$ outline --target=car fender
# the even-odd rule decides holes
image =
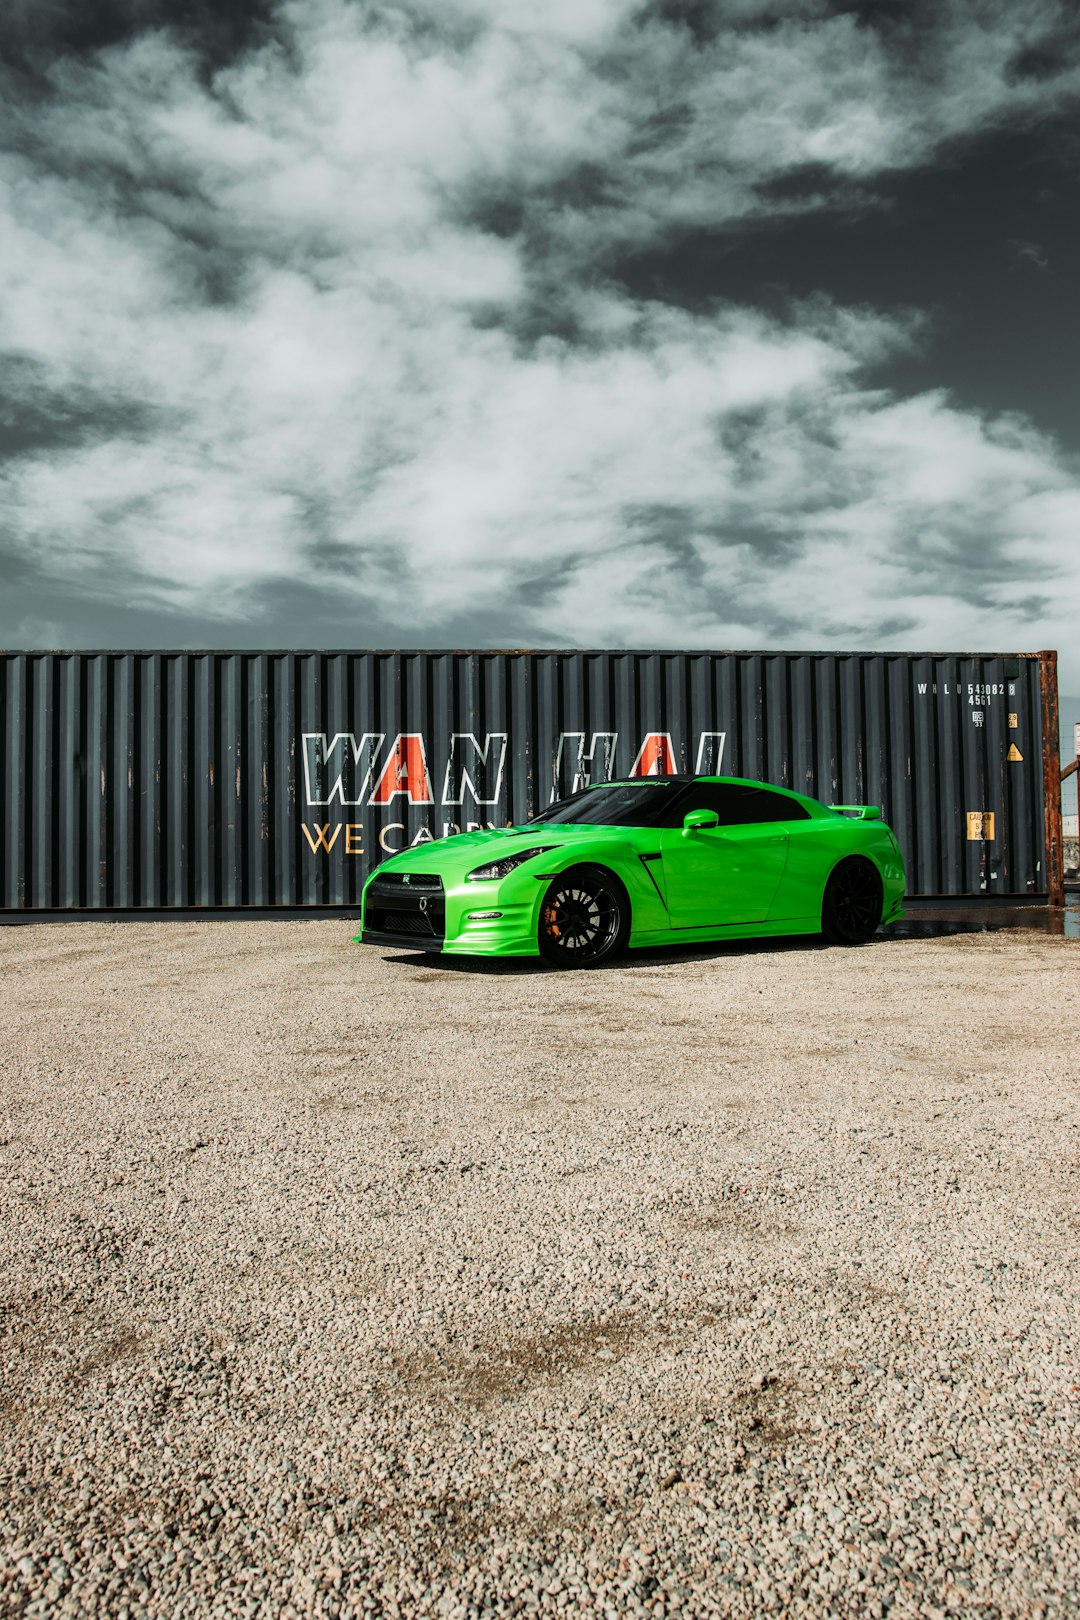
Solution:
[[[607,838],[602,840],[582,840],[573,845],[554,848],[537,865],[538,870],[532,876],[537,880],[538,908],[551,878],[575,867],[586,865],[601,867],[613,874],[624,887],[630,903],[634,932],[669,926],[669,917],[664,898],[661,860],[647,860],[648,855],[659,855],[659,839],[655,849],[639,850],[631,841]]]
[[[882,884],[883,908],[886,917],[894,901],[903,894],[905,879],[903,862],[890,830],[885,823],[878,821],[848,823],[858,829],[856,844],[834,853],[834,858],[828,862],[820,882],[819,904],[823,907],[825,894],[832,875],[846,860],[861,858],[867,860],[877,871]]]
[[[833,871],[845,858],[864,853],[880,870],[881,862],[876,846],[881,836],[877,830],[883,824],[854,822],[834,817],[815,817],[804,822],[788,824],[788,861],[768,915],[771,921],[793,918],[812,918],[820,916],[826,886]]]

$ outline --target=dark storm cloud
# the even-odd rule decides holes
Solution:
[[[41,80],[55,59],[77,57],[128,44],[152,31],[167,30],[182,38],[207,73],[224,66],[270,37],[276,7],[275,0],[10,0],[0,13],[0,58],[33,80]]]
[[[1075,70],[1080,59],[1080,20],[1074,17],[1036,37],[1022,47],[1009,64],[1008,73],[1015,81],[1032,80],[1039,82],[1049,81]]]
[[[8,357],[0,377],[0,460],[28,454],[76,449],[97,441],[105,441],[120,437],[145,440],[168,429],[168,416],[146,403],[86,390],[56,390],[42,364],[16,354]]]

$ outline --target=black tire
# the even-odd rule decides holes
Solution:
[[[579,866],[559,875],[551,881],[541,904],[537,933],[540,955],[548,963],[559,968],[594,967],[613,958],[624,948],[630,932],[630,905],[623,885],[606,869],[596,866]]]
[[[856,945],[865,943],[873,936],[880,924],[883,910],[883,887],[881,877],[873,863],[863,857],[852,857],[841,862],[831,874],[825,889],[822,912],[822,934],[833,944]]]

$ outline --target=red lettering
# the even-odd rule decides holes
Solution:
[[[369,801],[369,805],[387,805],[399,794],[406,795],[410,804],[429,805],[434,803],[422,736],[418,733],[398,734]]]
[[[670,733],[648,733],[644,739],[639,754],[631,772],[634,777],[643,776],[677,774],[677,768]]]

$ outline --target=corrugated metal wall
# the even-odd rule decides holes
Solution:
[[[1040,670],[1037,655],[959,655],[620,652],[100,653],[0,654],[3,909],[354,905],[370,867],[399,845],[473,823],[519,821],[578,783],[668,762],[668,743],[676,769],[757,777],[832,801],[880,803],[905,852],[911,894],[1045,893]]]

